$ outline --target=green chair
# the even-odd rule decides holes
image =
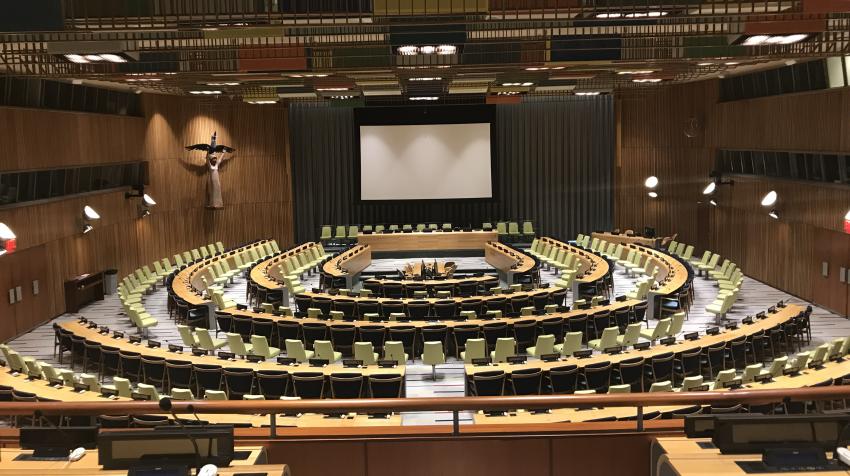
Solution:
[[[507,231],[509,238],[515,241],[519,239],[520,233],[519,226],[517,222],[509,222]]]
[[[321,228],[321,233],[320,240],[324,242],[326,242],[332,239],[333,237],[332,231],[332,227],[329,225],[323,225]]]
[[[191,390],[182,388],[173,388],[170,390],[171,398],[175,400],[194,400],[195,398]]]
[[[611,394],[618,393],[631,393],[631,384],[621,384],[619,385],[610,385],[607,393]]]
[[[404,352],[404,346],[402,341],[386,341],[384,344],[384,359],[396,361],[400,365],[405,365],[405,364],[409,358],[408,354]]]
[[[525,239],[532,238],[536,235],[531,221],[524,221],[522,225],[522,234],[527,238]]]
[[[482,225],[482,229],[485,231],[490,231],[494,228],[493,227],[492,223],[488,222],[483,222]]]
[[[600,338],[588,341],[588,346],[596,350],[602,350],[618,346],[618,338],[619,330],[617,326],[613,326],[604,329]]]
[[[446,362],[443,343],[439,341],[429,341],[423,343],[423,353],[421,357],[424,364],[432,366],[432,380],[436,380],[436,365],[444,364]]]
[[[571,357],[573,353],[581,349],[582,345],[583,333],[578,331],[574,332],[570,332],[565,334],[563,343],[555,345],[555,351],[566,357]]]
[[[141,383],[137,385],[136,393],[148,396],[149,400],[156,401],[160,400],[161,397],[157,389],[152,385]]]
[[[671,318],[666,318],[659,321],[658,322],[655,328],[641,330],[640,335],[643,338],[652,342],[653,342],[666,336],[670,326],[671,322]]]
[[[395,232],[399,231],[399,226],[395,224],[391,224],[390,226],[389,224],[388,230],[391,232]]]
[[[421,223],[416,225],[416,230],[417,232],[421,232],[425,230],[426,229],[426,225]]]
[[[353,346],[353,359],[362,361],[364,365],[376,365],[379,354],[374,352],[374,348],[372,342],[355,342]]]
[[[374,228],[374,233],[383,233],[385,230],[385,226],[383,225],[376,225]]]
[[[227,400],[227,395],[224,391],[214,390],[204,390],[204,399],[209,400],[216,401]]]
[[[356,240],[359,232],[358,226],[356,225],[350,225],[348,230],[348,234],[347,238],[350,240]]]
[[[197,338],[198,344],[200,348],[210,352],[214,351],[222,347],[226,344],[225,340],[216,339],[211,337],[208,330],[203,328],[197,328],[195,334]]]
[[[443,231],[452,231],[452,224],[450,223],[443,223],[441,227]]]
[[[127,398],[131,398],[132,394],[132,388],[129,380],[125,378],[119,377],[113,377],[113,385],[101,385],[101,389],[108,389],[115,392],[118,396]]]
[[[291,339],[285,339],[286,356],[290,358],[294,358],[298,363],[308,362],[312,357],[313,359],[314,352],[305,350],[303,342],[301,340]]]
[[[525,351],[530,355],[539,358],[544,355],[555,353],[555,336],[551,334],[547,334],[538,336],[535,343],[535,346],[529,347]]]
[[[682,382],[681,391],[686,392],[691,391],[691,389],[697,388],[703,385],[703,376],[691,376],[689,377],[685,377]]]
[[[625,347],[632,346],[637,343],[640,337],[640,333],[642,329],[642,323],[634,323],[628,325],[625,332],[622,336],[617,336],[617,345]]]
[[[482,359],[486,358],[486,341],[482,338],[474,338],[472,339],[468,339],[465,343],[465,350],[460,353],[460,358],[467,364],[471,364],[474,359]]]
[[[657,392],[669,392],[673,391],[672,384],[671,380],[661,381],[652,383],[649,391],[650,393]]]
[[[316,340],[313,345],[314,345],[315,358],[328,360],[329,363],[333,363],[341,359],[342,355],[341,352],[334,351],[331,341],[325,340]]]
[[[276,357],[281,353],[279,348],[269,346],[266,336],[252,335],[251,338],[252,351],[254,355],[258,355],[268,359]]]
[[[198,341],[196,336],[188,326],[182,325],[177,325],[178,332],[184,345],[188,347],[194,347],[198,346]]]
[[[227,341],[230,351],[239,356],[244,357],[252,353],[253,346],[250,344],[245,344],[240,334],[232,333],[227,333],[226,336]]]
[[[491,361],[495,363],[506,362],[508,357],[516,354],[516,342],[514,338],[510,337],[505,337],[501,338],[498,338],[494,350],[490,352]]]
[[[263,395],[250,394],[246,394],[242,396],[243,400],[265,400],[265,396]]]
[[[337,225],[335,229],[334,239],[337,240],[345,240],[347,236],[346,233],[346,229],[345,225]]]
[[[497,222],[497,224],[496,228],[497,232],[500,237],[507,235],[507,224],[504,222]]]

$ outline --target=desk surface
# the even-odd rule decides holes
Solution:
[[[13,448],[1,448],[0,453],[0,475],[61,475],[91,475],[95,474],[116,475],[127,475],[126,470],[103,470],[98,463],[98,451],[89,449],[80,460],[74,462],[66,461],[44,461],[16,460],[19,456],[32,455],[32,451]],[[271,476],[289,476],[290,472],[287,465],[271,465],[265,464],[265,450],[261,447],[236,447],[236,451],[250,451],[249,458],[242,460],[233,460],[229,468],[219,468],[218,475],[232,475],[237,473],[256,472],[264,472]]]
[[[250,275],[250,280],[259,286],[271,290],[282,288],[282,283],[277,281],[282,279],[283,277],[277,269],[277,266],[283,262],[287,258],[310,248],[316,244],[313,242],[307,242],[290,249],[268,259],[262,261],[251,268]]]
[[[638,244],[651,247],[655,247],[658,242],[663,239],[662,237],[650,238],[639,236],[628,236],[624,234],[615,234],[608,232],[593,232],[591,235],[592,238],[597,238],[611,243],[626,244]]]
[[[666,438],[655,438],[653,452],[658,451],[662,453],[657,460],[652,462],[654,474],[659,475],[676,475],[680,476],[701,475],[744,475],[748,474],[737,465],[735,461],[762,461],[762,455],[748,454],[723,455],[715,448],[702,449],[698,443],[711,442],[709,438],[690,439],[683,437],[668,437]],[[759,474],[779,474],[793,476],[834,476],[850,474],[848,470],[840,471],[763,473]]]
[[[595,282],[605,277],[611,270],[606,259],[592,252],[549,237],[542,237],[538,239],[542,243],[548,243],[558,247],[563,248],[577,256],[579,262],[578,273],[576,277],[576,281],[584,283]]]
[[[219,255],[199,261],[187,266],[176,274],[171,285],[173,292],[180,298],[186,301],[191,305],[201,305],[207,303],[207,300],[203,298],[203,293],[204,289],[200,286],[201,283],[200,278],[207,275],[209,267],[214,263],[223,259],[232,259],[234,254],[244,252],[256,247],[264,246],[269,240],[262,240],[239,248],[235,250],[231,250]],[[235,268],[236,262],[229,262],[230,268]],[[262,255],[266,255],[265,251]]]
[[[326,273],[335,277],[351,276],[356,275],[371,264],[371,246],[360,244],[338,254],[324,263],[321,269]]]
[[[358,244],[370,244],[373,252],[394,251],[415,251],[448,250],[483,249],[486,243],[490,241],[498,241],[498,233],[493,231],[444,232],[439,231],[434,232],[388,233],[366,234],[358,233]]]
[[[534,259],[518,250],[497,242],[490,242],[485,245],[485,258],[488,264],[503,272],[522,273],[526,273],[532,270],[535,263]]]
[[[340,361],[323,367],[312,367],[307,364],[279,365],[274,359],[257,363],[253,363],[243,359],[223,360],[217,357],[205,355],[201,356],[195,356],[189,351],[181,353],[171,352],[166,347],[150,348],[143,344],[132,344],[126,339],[117,339],[109,335],[100,334],[97,329],[89,329],[83,324],[75,321],[58,324],[75,335],[100,344],[128,351],[140,353],[144,356],[160,357],[171,360],[177,360],[200,364],[218,365],[228,368],[243,368],[255,370],[273,370],[293,372],[321,372],[327,375],[334,373],[360,373],[365,377],[369,375],[384,374],[405,375],[405,365],[392,368],[381,368],[376,365],[362,368],[345,368]]]

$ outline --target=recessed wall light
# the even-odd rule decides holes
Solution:
[[[206,85],[211,86],[236,86],[240,84],[239,82],[208,82],[210,83],[206,83]]]
[[[326,87],[322,88],[316,88],[317,91],[349,91],[349,88],[343,87]]]
[[[250,100],[246,102],[249,104],[258,105],[262,105],[277,104],[278,101],[274,100]]]
[[[580,96],[597,96],[601,94],[600,92],[596,91],[579,91],[581,92],[576,92],[575,95]]]
[[[778,210],[774,210],[776,209],[772,210],[767,214],[772,218],[775,219],[779,219],[779,214]]]
[[[623,71],[618,71],[617,74],[620,75],[635,75],[650,74],[654,72],[654,70],[627,70]]]

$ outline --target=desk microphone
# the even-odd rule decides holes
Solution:
[[[195,462],[195,468],[199,469],[201,468],[200,461],[201,458],[199,448],[196,439],[183,423],[178,416],[174,413],[172,399],[169,397],[164,397],[159,400],[158,404],[161,410],[169,412],[180,429],[185,432],[186,435],[192,444],[194,450]],[[197,415],[195,415],[196,419]]]

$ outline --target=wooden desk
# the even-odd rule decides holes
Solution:
[[[599,239],[610,243],[625,244],[623,245],[632,244],[637,244],[655,248],[662,241],[663,237],[650,238],[639,236],[628,236],[624,234],[615,234],[608,232],[599,233],[597,232],[593,232],[590,237]]]
[[[704,335],[694,341],[680,341],[672,345],[656,345],[644,350],[631,350],[613,355],[599,353],[584,359],[569,357],[553,362],[534,361],[529,363],[517,365],[505,363],[495,363],[484,366],[477,366],[470,364],[465,364],[465,374],[470,375],[475,373],[496,370],[503,370],[508,375],[514,370],[533,368],[539,368],[547,372],[550,368],[573,364],[583,367],[589,364],[604,362],[610,362],[615,365],[623,360],[639,357],[648,359],[656,355],[668,353],[678,353],[699,347],[705,348],[714,345],[727,342],[738,338],[750,336],[773,327],[789,320],[805,309],[803,306],[790,304],[772,314],[749,325],[742,325],[734,330],[722,329],[718,335]]]
[[[398,299],[394,298],[372,297],[355,297],[336,295],[325,293],[306,292],[299,294],[304,296],[325,298],[333,300],[375,301],[382,302],[387,301],[400,302],[406,304],[412,301],[426,301],[432,304],[438,301],[443,301],[447,299],[433,297],[423,298],[402,298]],[[462,301],[472,299],[480,299],[486,303],[486,301],[503,297],[509,300],[514,297],[526,295],[531,298],[536,295],[544,294],[548,294],[557,290],[559,288],[540,288],[529,291],[514,292],[507,294],[500,294],[487,296],[459,297],[447,298],[456,301],[459,305]],[[235,313],[235,308],[228,308],[227,312]],[[448,282],[448,280],[437,282]]]
[[[710,438],[689,439],[685,437],[667,437],[654,439],[653,444],[650,474],[654,476],[731,475],[744,475],[748,474],[737,465],[735,461],[762,461],[762,455],[748,454],[735,454],[727,455],[721,454],[717,448],[702,448],[698,444],[711,442]],[[810,476],[814,475],[835,476],[847,476],[850,472],[846,469],[841,471],[762,473],[771,474],[797,476]]]
[[[534,268],[535,262],[534,258],[503,244],[496,242],[490,242],[486,244],[484,249],[486,262],[498,270],[508,284],[513,284],[515,275],[529,272]]]
[[[446,250],[465,250],[484,249],[487,242],[498,241],[498,232],[492,231],[447,232],[436,231],[427,233],[422,232],[398,233],[358,234],[358,243],[371,245],[373,252],[398,251],[423,251]]]
[[[324,367],[312,367],[307,364],[281,365],[274,360],[254,363],[241,359],[226,361],[214,356],[195,356],[190,351],[179,353],[169,351],[166,346],[155,348],[150,348],[145,344],[132,344],[126,339],[117,339],[109,335],[100,334],[97,329],[91,329],[78,322],[74,321],[58,324],[63,328],[77,336],[83,337],[88,340],[103,345],[117,348],[123,350],[140,353],[144,356],[157,357],[173,360],[187,361],[196,364],[204,364],[217,365],[228,368],[242,368],[254,370],[273,370],[293,372],[322,372],[327,376],[334,373],[359,373],[366,377],[370,375],[383,374],[405,375],[405,367],[401,366],[393,368],[381,368],[376,365],[358,369],[344,368],[342,363],[333,363]]]
[[[632,246],[639,253],[645,255],[647,260],[653,262],[660,271],[656,279],[658,284],[648,291],[648,300],[647,316],[657,318],[660,309],[659,304],[662,297],[668,296],[679,291],[688,281],[691,275],[688,267],[680,261],[662,251],[647,247],[638,245]]]
[[[335,278],[345,277],[346,283],[346,288],[351,289],[354,283],[354,279],[367,267],[371,264],[372,258],[370,245],[359,244],[340,253],[323,264],[323,272]]]
[[[549,237],[541,237],[539,242],[546,243],[565,249],[578,257],[578,261],[577,274],[574,280],[572,290],[574,300],[579,299],[579,288],[581,284],[585,284],[594,283],[602,279],[612,271],[607,261],[604,257],[583,249]]]
[[[100,475],[127,475],[127,470],[104,470],[98,463],[98,451],[89,449],[80,460],[74,462],[66,461],[47,461],[15,460],[19,457],[31,455],[32,451],[13,448],[1,448],[0,453],[0,475]],[[219,469],[218,474],[224,476],[240,473],[263,472],[271,476],[290,476],[290,471],[288,465],[273,465],[265,464],[266,459],[265,450],[261,447],[236,447],[236,451],[250,451],[249,457],[244,460],[234,460],[229,467]]]
[[[314,242],[307,242],[285,251],[271,258],[264,260],[252,267],[249,276],[252,282],[268,290],[276,290],[281,289],[283,281],[283,276],[278,267],[286,258],[295,255],[316,245]]]
[[[64,288],[66,312],[72,313],[76,313],[84,306],[92,302],[104,299],[103,279],[104,273],[99,272],[92,274],[85,274],[72,278],[64,283]]]

